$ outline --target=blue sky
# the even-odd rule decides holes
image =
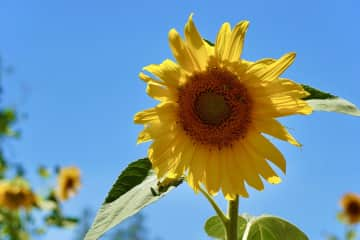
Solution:
[[[8,143],[11,159],[22,163],[34,172],[37,165],[78,165],[83,172],[83,187],[79,195],[67,203],[65,211],[77,214],[85,207],[98,208],[116,177],[127,164],[146,155],[146,145],[136,145],[136,136],[142,127],[133,124],[133,115],[138,111],[152,106],[156,103],[145,95],[145,85],[136,77],[142,67],[151,63],[159,63],[166,58],[172,58],[167,41],[167,33],[173,26],[181,32],[190,13],[195,13],[194,20],[204,37],[213,40],[219,28],[224,21],[234,24],[243,19],[248,19],[251,23],[245,43],[244,58],[254,60],[265,57],[278,57],[289,51],[297,51],[297,59],[285,76],[349,99],[359,106],[360,32],[358,27],[360,3],[356,0],[334,1],[240,1],[236,0],[210,1],[80,1],[0,0],[0,52],[5,62],[15,66],[16,73],[5,78],[3,98],[6,105],[15,107],[28,116],[19,123],[23,134],[20,141]],[[275,214],[285,218],[296,224],[308,234],[311,239],[320,239],[325,232],[343,233],[342,227],[335,219],[339,199],[343,193],[350,191],[360,193],[359,177],[359,140],[360,126],[358,118],[334,113],[315,113],[309,117],[299,116],[290,117],[282,121],[303,145],[301,149],[276,141],[288,160],[287,174],[282,184],[275,186],[267,186],[263,192],[251,191],[251,198],[240,200],[240,211],[256,215],[263,213]],[[164,240],[197,239],[208,239],[202,229],[204,221],[214,213],[201,195],[195,195],[188,186],[184,185],[144,211],[151,236],[161,236]],[[71,233],[52,231],[45,239],[70,239]],[[225,204],[220,194],[217,198],[224,208]]]

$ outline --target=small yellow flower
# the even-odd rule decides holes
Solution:
[[[60,170],[58,177],[58,183],[57,194],[58,198],[62,200],[66,200],[76,193],[80,187],[81,186],[80,171],[77,167],[65,167]]]
[[[279,76],[291,65],[295,58],[295,53],[289,53],[276,60],[267,58],[252,63],[241,58],[244,39],[249,23],[241,20],[232,30],[229,23],[224,23],[217,36],[214,47],[203,40],[190,16],[185,27],[185,41],[175,29],[170,30],[169,35],[170,47],[177,63],[168,59],[158,65],[152,64],[142,68],[156,77],[140,73],[139,77],[147,83],[147,94],[160,102],[157,106],[137,113],[134,119],[135,123],[143,124],[145,128],[139,135],[138,143],[153,141],[148,151],[148,156],[160,180],[169,177],[186,175],[189,184],[196,192],[202,184],[210,194],[215,194],[221,189],[226,199],[234,199],[235,195],[248,196],[245,183],[259,190],[264,188],[261,177],[273,184],[279,183],[281,180],[272,168],[269,161],[285,172],[286,162],[282,154],[263,134],[269,135],[288,142],[296,146],[300,145],[285,128],[275,118],[297,114],[310,114],[313,109],[302,98],[309,95],[300,85],[288,79],[283,79]]]
[[[347,223],[351,224],[355,224],[360,222],[360,195],[359,195],[352,193],[346,193],[341,199],[340,204],[343,209],[342,215]]]
[[[18,181],[3,181],[1,182],[0,183],[0,205],[1,207],[5,207],[12,210],[17,210],[20,208],[30,209],[35,203],[36,199],[34,194],[31,190],[28,185]]]

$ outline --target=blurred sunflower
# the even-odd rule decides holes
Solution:
[[[142,68],[157,77],[140,73],[139,77],[147,83],[146,93],[151,97],[161,102],[155,107],[135,114],[134,123],[144,124],[144,130],[139,134],[138,143],[153,141],[148,151],[148,156],[159,178],[186,175],[189,184],[196,192],[202,183],[211,195],[221,190],[227,199],[232,199],[237,195],[248,197],[245,183],[261,191],[264,187],[261,176],[272,183],[278,183],[280,179],[270,166],[268,160],[275,164],[285,173],[286,163],[282,154],[262,133],[268,134],[297,146],[300,145],[275,118],[296,114],[309,114],[313,111],[303,99],[309,94],[298,84],[288,79],[278,78],[294,61],[295,53],[287,53],[278,60],[267,59],[251,62],[241,59],[244,39],[249,23],[241,20],[232,30],[229,23],[224,23],[219,31],[214,46],[204,40],[197,30],[190,15],[185,28],[185,41],[174,28],[169,33],[170,47],[177,63],[168,59],[158,65],[153,64]]]
[[[355,224],[360,222],[360,196],[356,194],[352,193],[347,193],[341,198],[340,203],[341,207],[343,208],[343,212],[341,214],[341,218],[343,218],[347,223],[351,224]]]
[[[15,180],[13,181],[1,181],[0,184],[0,207],[4,207],[13,210],[17,210],[21,208],[29,209],[35,204],[36,200],[35,194],[33,193],[27,183],[23,180]]]
[[[65,167],[59,170],[58,181],[57,195],[60,200],[66,200],[76,193],[80,187],[81,185],[81,175],[80,170],[76,167]]]

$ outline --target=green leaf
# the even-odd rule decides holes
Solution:
[[[71,217],[64,217],[53,214],[48,216],[45,219],[46,224],[47,224],[50,226],[54,226],[66,228],[74,227],[79,221],[77,218]]]
[[[54,201],[45,199],[41,197],[38,197],[36,203],[37,207],[44,210],[53,210],[57,208],[57,203]]]
[[[209,45],[212,46],[216,45],[215,44],[209,40],[208,40],[204,38],[203,40]]]
[[[141,183],[147,177],[148,173],[151,168],[151,162],[146,158],[135,161],[135,162],[132,163],[126,168],[124,172],[122,172],[113,186],[105,200],[105,203],[109,203],[117,199],[122,195],[130,190],[135,186]]]
[[[360,110],[353,104],[347,100],[344,99],[331,94],[326,92],[321,91],[310,86],[302,84],[303,88],[310,93],[310,95],[302,99],[306,100],[309,105],[316,111],[320,111],[337,112],[356,116],[360,116]]]
[[[310,95],[304,98],[303,99],[303,100],[318,99],[330,99],[337,98],[337,96],[331,94],[326,92],[321,91],[310,86],[309,85],[301,84],[301,85],[305,91],[306,90],[309,94],[310,92]]]
[[[11,129],[11,125],[15,122],[17,117],[15,111],[12,109],[1,109],[0,112],[0,136],[3,135],[10,137],[12,136],[16,136],[17,134],[17,132],[16,132]]]
[[[250,216],[245,214],[238,217],[238,239],[241,240],[302,240],[308,240],[307,236],[300,230],[294,225],[280,218],[274,216],[266,215],[255,217]],[[213,216],[207,220],[204,227],[207,234],[211,237],[218,239],[225,239],[225,228],[218,216]]]
[[[355,240],[357,235],[356,231],[352,229],[351,229],[347,231],[346,234],[346,240]]]
[[[207,220],[204,227],[206,232],[209,236],[214,238],[217,239],[225,239],[225,228],[221,220],[218,216],[213,216]],[[245,229],[247,222],[248,221],[244,218],[240,216],[238,218],[238,239],[242,239],[242,235]]]
[[[266,215],[261,216],[248,218],[249,220],[244,233],[243,240],[290,240],[288,239],[295,240],[308,240],[308,237],[299,229],[294,225],[280,218],[274,216]]]
[[[91,227],[85,236],[85,240],[96,240],[102,235],[110,229],[123,221],[129,217],[135,214],[148,205],[158,200],[177,186],[182,183],[183,179],[166,179],[161,182],[159,182],[156,175],[152,169],[151,162],[146,158],[131,163],[120,175],[113,186],[100,209],[98,211],[94,221]]]
[[[206,222],[204,227],[207,234],[211,237],[218,239],[224,239],[225,233],[225,227],[222,222],[220,218],[217,216],[212,216],[214,217],[210,217]]]
[[[46,167],[42,166],[40,166],[39,168],[38,166],[37,172],[40,177],[44,178],[48,178],[50,177],[50,173]]]

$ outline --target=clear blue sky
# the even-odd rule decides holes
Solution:
[[[194,19],[201,33],[212,41],[224,20],[234,24],[243,19],[248,19],[251,23],[245,43],[244,57],[251,60],[267,57],[278,57],[289,51],[297,51],[297,58],[293,66],[286,72],[286,76],[299,82],[306,83],[349,99],[359,106],[360,32],[358,25],[360,21],[360,4],[359,0],[331,1],[267,1],[242,1],[238,0],[206,1],[115,1],[80,1],[0,0],[0,52],[6,62],[16,66],[16,73],[6,78],[4,83],[6,104],[15,107],[28,116],[19,123],[23,133],[22,140],[8,143],[12,160],[21,162],[34,171],[37,164],[56,165],[78,165],[83,171],[83,187],[80,194],[69,202],[65,210],[78,214],[82,208],[89,206],[97,209],[120,171],[130,162],[146,155],[146,145],[136,146],[136,136],[142,127],[133,124],[133,115],[138,111],[152,106],[156,103],[145,95],[145,85],[136,77],[143,66],[172,57],[167,43],[167,31],[174,27],[181,31],[190,13],[195,12]],[[251,198],[240,201],[240,211],[252,214],[270,213],[281,216],[296,224],[308,234],[311,239],[321,239],[321,234],[328,231],[343,233],[342,226],[335,220],[338,200],[343,193],[351,191],[360,193],[359,176],[359,148],[360,118],[332,113],[315,113],[308,117],[298,116],[282,119],[284,123],[304,146],[300,149],[280,142],[276,142],[287,158],[288,168],[282,184],[275,186],[267,186],[263,192],[251,191]],[[208,239],[202,229],[205,219],[214,213],[202,196],[194,194],[186,184],[144,211],[151,236],[160,236],[165,240]],[[54,231],[45,239],[70,239],[71,233],[61,233]],[[225,208],[225,202],[218,196],[221,205]]]

